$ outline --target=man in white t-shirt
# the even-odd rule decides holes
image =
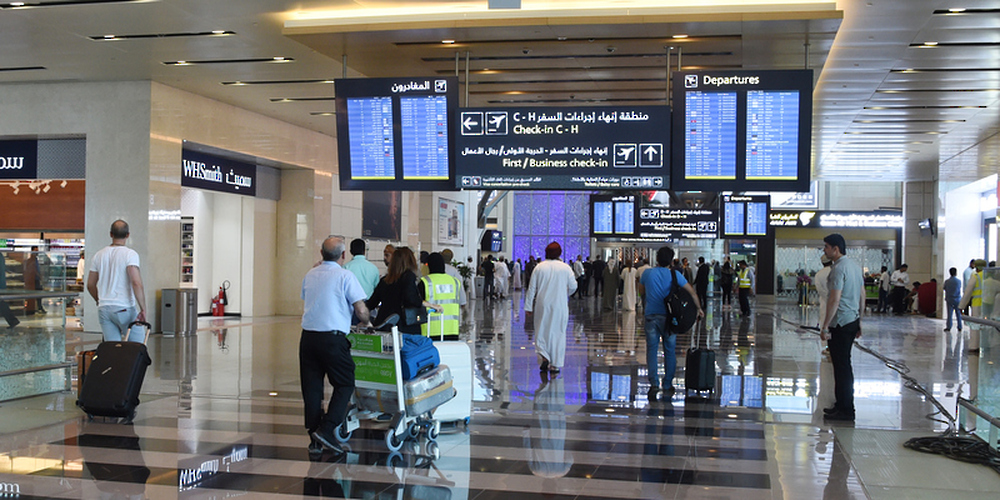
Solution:
[[[128,224],[122,220],[116,220],[111,226],[110,234],[113,244],[98,251],[90,260],[90,270],[87,282],[87,290],[97,303],[99,320],[105,341],[119,341],[128,330],[128,325],[135,321],[145,321],[145,294],[139,267],[139,256],[135,251],[125,246],[126,241],[130,234]],[[130,341],[143,342],[145,338],[126,338]]]

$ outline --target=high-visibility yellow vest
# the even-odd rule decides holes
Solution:
[[[751,284],[752,285],[748,268],[739,271],[739,288],[751,288]]]
[[[424,285],[426,300],[430,303],[444,307],[442,313],[433,312],[429,314],[427,323],[421,324],[421,334],[435,338],[441,335],[458,335],[461,313],[459,302],[459,283],[452,277],[446,274],[431,274],[420,279]]]
[[[975,272],[975,285],[972,294],[971,305],[974,307],[980,307],[982,304],[983,275],[981,271]]]

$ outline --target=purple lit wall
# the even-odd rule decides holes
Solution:
[[[526,262],[529,255],[544,259],[544,248],[552,241],[558,241],[563,249],[563,261],[573,260],[579,254],[585,256],[589,255],[589,192],[528,192],[515,194],[513,258]]]

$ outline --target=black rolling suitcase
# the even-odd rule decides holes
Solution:
[[[694,390],[700,392],[713,390],[715,386],[716,376],[716,353],[707,347],[703,348],[699,347],[700,341],[700,330],[697,324],[693,330],[694,339],[692,343],[692,347],[688,350],[686,355],[685,378],[685,389],[688,391]]]
[[[99,344],[84,378],[77,404],[91,419],[95,416],[122,418],[126,422],[132,422],[139,402],[138,396],[148,367],[151,363],[145,343],[122,341],[109,341]],[[134,327],[145,327],[147,339],[150,324],[142,322],[134,322],[129,327],[130,332]]]

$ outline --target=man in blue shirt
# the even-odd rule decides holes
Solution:
[[[365,255],[366,247],[364,240],[360,239],[353,239],[350,245],[350,251],[353,257],[343,267],[351,272],[356,276],[366,295],[366,298],[370,298],[379,281],[380,277],[378,268],[374,264],[367,260]]]
[[[299,353],[301,388],[304,401],[305,425],[312,439],[309,449],[310,455],[320,455],[324,449],[342,453],[335,437],[335,428],[345,420],[348,404],[355,388],[355,366],[350,351],[351,345],[346,336],[352,323],[352,313],[362,324],[370,321],[369,312],[365,304],[366,294],[354,274],[340,267],[345,259],[345,238],[335,236],[326,239],[321,246],[322,262],[307,273],[303,281],[301,294],[304,305]],[[322,407],[325,378],[329,379],[334,388],[326,413]]]
[[[958,332],[962,332],[962,316],[959,309],[962,293],[962,282],[957,276],[957,269],[953,267],[949,269],[950,276],[944,283],[945,298],[947,313],[947,319],[945,332],[949,332],[952,326],[953,314],[957,319],[957,328]]]
[[[836,401],[833,407],[824,409],[824,418],[828,420],[855,421],[855,412],[853,390],[853,372],[851,358],[851,351],[855,339],[861,337],[860,314],[865,305],[864,276],[861,267],[853,260],[845,256],[846,250],[846,242],[842,235],[834,233],[824,238],[824,253],[833,263],[829,276],[829,294],[825,317],[821,323],[821,339],[828,342],[829,350],[834,372],[834,390]]]
[[[646,299],[644,310],[645,317],[644,326],[646,335],[648,378],[650,383],[649,400],[656,401],[660,383],[658,379],[658,354],[660,341],[663,340],[663,351],[665,370],[663,385],[668,397],[672,396],[675,390],[672,383],[676,370],[676,335],[670,332],[667,326],[666,306],[664,300],[671,291],[674,276],[676,276],[678,285],[689,293],[698,308],[698,318],[705,316],[695,291],[685,278],[681,272],[672,272],[671,267],[675,252],[667,245],[657,251],[656,260],[658,267],[645,270],[641,275],[637,291]]]

